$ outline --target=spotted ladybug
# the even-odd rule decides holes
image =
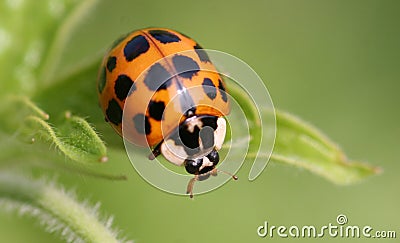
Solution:
[[[152,159],[161,154],[170,162],[179,166],[184,165],[187,172],[196,176],[189,182],[187,193],[192,196],[192,189],[194,181],[205,179],[217,173],[216,166],[219,161],[219,151],[224,141],[226,132],[226,122],[224,118],[230,111],[230,104],[226,89],[225,83],[210,60],[207,54],[198,43],[185,35],[173,30],[160,28],[147,28],[134,31],[117,41],[105,56],[101,65],[97,85],[100,106],[107,120],[117,133],[135,145],[148,146],[153,150],[148,159]]]

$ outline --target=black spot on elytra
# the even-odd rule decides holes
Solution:
[[[196,52],[199,57],[199,59],[203,62],[211,62],[208,55],[204,49],[203,51],[203,48],[198,44],[195,45],[197,46],[194,46]]]
[[[162,30],[150,30],[149,32],[151,36],[158,40],[159,41],[164,44],[174,42],[179,42],[180,40],[180,38],[176,35],[168,31]]]
[[[100,93],[102,93],[106,84],[106,68],[104,67],[102,67],[100,72],[97,85],[98,91]]]
[[[191,58],[186,56],[180,55],[175,55],[172,59],[175,69],[180,77],[185,78],[191,79],[194,75],[196,75],[200,68],[196,62]]]
[[[162,101],[156,102],[158,101],[150,101],[148,108],[150,117],[151,117],[158,121],[162,120],[164,111],[165,109],[165,103]]]
[[[115,82],[114,90],[116,95],[118,98],[118,99],[122,101],[125,100],[129,92],[134,92],[132,91],[136,90],[136,86],[129,76],[122,74],[121,76],[120,74]]]
[[[119,125],[122,121],[122,114],[123,112],[120,106],[116,100],[114,99],[113,99],[109,101],[108,106],[106,110],[106,117],[108,120],[109,121],[116,125]]]
[[[111,72],[113,71],[116,66],[116,64],[117,58],[114,56],[110,56],[107,61],[106,66],[108,71]]]
[[[136,129],[138,133],[142,134],[146,134],[146,135],[150,134],[151,130],[151,126],[149,122],[148,117],[143,114],[138,114],[133,117],[133,121],[135,128]]]
[[[155,91],[163,89],[167,89],[171,84],[171,76],[169,72],[160,64],[156,62],[149,70],[144,80],[144,82],[149,89],[153,91]]]
[[[211,100],[214,100],[216,98],[217,92],[216,88],[211,79],[207,78],[204,78],[202,85],[204,91]]]
[[[134,37],[125,45],[124,49],[124,53],[126,60],[130,62],[140,55],[147,52],[150,47],[149,43],[148,42],[144,36],[140,35]]]
[[[218,88],[219,90],[223,101],[226,102],[228,101],[228,97],[227,96],[225,87],[222,81],[219,78],[218,82],[219,80]]]

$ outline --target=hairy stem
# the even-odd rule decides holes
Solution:
[[[110,222],[103,223],[99,219],[96,211],[84,204],[78,203],[73,196],[62,189],[56,187],[52,184],[39,180],[32,180],[22,176],[11,173],[0,172],[0,204],[5,202],[17,205],[25,205],[25,208],[38,209],[51,216],[51,222],[46,224],[51,225],[56,220],[65,227],[59,230],[62,235],[65,232],[69,232],[74,235],[67,236],[75,240],[79,239],[88,242],[119,242],[116,237],[116,233],[110,229]],[[41,220],[46,220],[46,217],[41,217]],[[31,215],[37,216],[32,211]]]

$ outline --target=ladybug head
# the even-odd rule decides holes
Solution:
[[[221,149],[226,133],[226,122],[224,118],[214,116],[204,115],[202,116],[194,116],[187,119],[173,132],[163,141],[160,147],[160,151],[167,160],[179,166],[184,165],[188,173],[198,175],[206,173],[212,170],[216,166],[219,161],[219,156],[217,151]]]
[[[190,180],[187,189],[187,193],[193,198],[193,186],[195,181],[200,180],[204,180],[210,177],[210,175],[216,175],[217,171],[216,166],[220,160],[218,152],[221,148],[225,138],[226,130],[226,122],[224,118],[220,117],[205,115],[200,116],[193,116],[187,119],[158,146],[156,148],[150,156],[151,160],[160,153],[169,161],[179,166],[184,165],[187,172],[196,176]],[[234,180],[238,180],[236,176],[226,172],[217,170],[230,175]]]

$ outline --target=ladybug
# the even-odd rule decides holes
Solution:
[[[111,49],[104,57],[99,73],[97,88],[100,106],[107,122],[109,122],[116,132],[132,143],[139,146],[148,146],[153,150],[148,159],[153,159],[161,154],[170,162],[179,166],[185,166],[186,172],[196,175],[190,180],[187,190],[191,197],[194,182],[217,174],[216,166],[219,161],[219,151],[224,141],[226,132],[226,122],[224,117],[230,113],[230,104],[226,89],[225,83],[210,60],[207,54],[197,42],[183,34],[173,30],[162,28],[147,28],[134,31],[115,42]],[[236,176],[230,175],[236,180]]]

